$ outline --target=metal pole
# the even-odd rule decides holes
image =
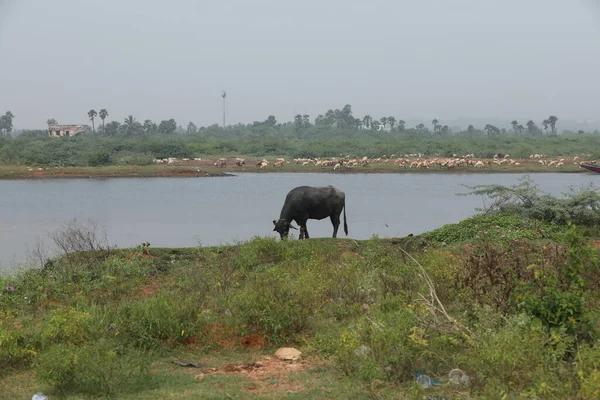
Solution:
[[[226,124],[225,115],[225,102],[226,94],[225,90],[222,90],[223,106],[222,104],[223,110],[223,128],[225,128],[225,122]]]

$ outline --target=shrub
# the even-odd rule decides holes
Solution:
[[[203,324],[199,317],[201,309],[196,297],[192,295],[185,295],[175,292],[170,294],[160,293],[153,297],[124,305],[119,311],[117,327],[124,339],[138,348],[147,349],[159,348],[164,342],[173,344],[178,342],[182,342],[202,331]]]
[[[297,276],[281,268],[275,267],[250,276],[248,283],[235,294],[232,300],[234,314],[242,325],[247,326],[250,330],[271,336],[273,342],[281,342],[307,330],[312,316],[319,311],[324,302],[323,295],[323,281],[309,268],[300,271]]]
[[[95,395],[112,395],[118,393],[134,392],[138,390],[145,390],[152,387],[152,376],[148,374],[148,363],[147,358],[143,353],[124,348],[112,340],[108,339],[101,339],[93,343],[80,347],[75,347],[63,344],[54,346],[40,355],[36,361],[36,371],[41,380],[49,384],[60,393],[68,392]]]
[[[521,218],[531,218],[555,225],[565,225],[568,221],[583,226],[596,226],[600,220],[600,193],[591,185],[578,191],[572,188],[565,198],[558,198],[540,191],[538,185],[534,184],[529,176],[525,174],[520,183],[509,187],[498,185],[486,185],[466,186],[474,190],[469,193],[463,193],[459,195],[480,195],[489,197],[493,202],[483,211],[488,214],[506,214]]]
[[[563,227],[541,222],[533,219],[514,216],[506,214],[494,214],[492,215],[478,215],[464,220],[456,224],[448,224],[434,230],[421,235],[422,238],[436,245],[448,245],[462,243],[471,241],[484,232],[495,232],[499,233],[498,237],[521,240],[528,239],[557,239],[563,231]]]

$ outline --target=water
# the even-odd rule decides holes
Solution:
[[[301,185],[317,186],[331,184],[346,192],[349,238],[367,239],[376,234],[382,237],[404,236],[410,233],[418,234],[448,223],[457,222],[474,214],[475,208],[483,205],[482,198],[474,196],[462,197],[455,194],[469,190],[461,185],[492,184],[511,185],[517,183],[522,174],[367,174],[243,173],[233,177],[199,178],[146,178],[38,180],[16,180],[0,181],[0,265],[11,268],[24,261],[38,238],[42,239],[48,248],[53,246],[48,234],[75,217],[84,220],[91,217],[104,227],[110,244],[120,247],[133,247],[147,241],[154,247],[178,247],[225,244],[250,239],[254,236],[277,236],[272,221],[277,219],[286,194],[292,188]],[[568,191],[570,186],[576,187],[600,180],[600,175],[586,174],[543,173],[530,175],[541,189],[556,195]],[[332,227],[329,218],[321,221],[309,220],[308,229],[311,237],[331,237]],[[339,237],[345,237],[341,227]]]

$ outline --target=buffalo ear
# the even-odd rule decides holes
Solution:
[[[299,229],[294,226],[290,224],[289,223],[289,227],[293,229],[297,230]]]
[[[276,220],[273,220],[273,223],[276,227]]]

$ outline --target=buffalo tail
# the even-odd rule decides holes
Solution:
[[[346,208],[344,203],[344,211],[343,209],[344,215],[344,230],[347,237],[348,234],[348,228],[346,220]]]

